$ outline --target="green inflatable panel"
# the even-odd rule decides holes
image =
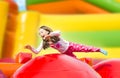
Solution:
[[[60,0],[26,0],[28,6],[29,5],[37,4],[44,3],[53,2],[58,1],[62,1]]]
[[[76,43],[80,43],[90,45],[96,46],[100,47],[98,46],[109,47],[120,47],[120,40],[119,42],[120,38],[120,35],[119,37],[120,31],[120,30],[113,30],[109,31],[93,31],[81,32],[83,31],[77,32],[61,32],[63,33],[62,36],[63,38],[69,41],[76,42]]]
[[[73,32],[62,32],[61,36],[63,36],[61,37],[68,41],[82,44],[94,46],[103,47],[120,47],[120,38],[119,33],[120,35],[120,30],[112,30],[110,31],[91,31],[83,32],[85,31]],[[38,46],[40,44],[41,40],[42,39],[38,38]]]
[[[108,11],[113,12],[120,12],[120,0],[85,0],[85,1],[97,6],[102,8]]]
[[[70,41],[78,43],[86,44],[89,45],[96,46],[101,47],[99,46],[106,47],[120,47],[120,38],[119,33],[120,35],[120,30],[112,30],[110,31],[93,31],[81,32],[83,31],[77,32],[62,32],[62,37],[67,40]]]

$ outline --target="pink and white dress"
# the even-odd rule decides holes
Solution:
[[[59,51],[60,53],[70,55],[68,56],[77,57],[72,53],[75,52],[100,52],[100,48],[96,48],[91,46],[81,45],[83,44],[78,44],[71,42],[69,42],[65,40],[60,37],[60,31],[53,31],[55,32],[51,32],[50,35],[51,36],[57,36],[61,39],[56,43],[52,44],[49,46]],[[39,52],[41,51],[43,46],[43,42],[41,42],[41,44],[39,46],[36,50]]]

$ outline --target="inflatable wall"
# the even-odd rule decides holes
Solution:
[[[32,42],[33,40],[35,44],[36,42],[36,37],[38,37],[38,42],[36,43],[40,44],[40,37],[37,36],[38,28],[43,25],[49,26],[55,30],[61,30],[61,33],[62,37],[69,41],[75,42],[83,44],[90,45],[98,47],[102,47],[109,51],[109,56],[105,56],[101,54],[97,55],[99,53],[96,53],[94,54],[98,56],[98,58],[103,58],[101,57],[108,58],[115,57],[119,57],[118,55],[120,44],[119,45],[119,40],[120,38],[117,36],[120,34],[119,30],[120,30],[119,24],[120,25],[119,21],[120,19],[120,14],[105,14],[107,15],[102,14],[98,14],[90,15],[92,14],[86,15],[78,15],[80,14],[74,15],[59,15],[45,14],[41,14],[34,12],[24,12],[20,14],[18,18],[20,22],[23,19],[20,19],[24,16],[26,20],[23,22],[18,23],[18,27],[22,28],[18,28],[17,28],[19,32],[16,35],[16,42],[15,46],[16,48],[15,53],[21,51],[26,51],[21,49],[25,47],[24,46],[27,44],[31,44],[36,48],[38,47],[32,44]],[[53,53],[58,51],[51,49],[44,51],[40,53],[40,55],[44,54],[53,52]],[[92,57],[96,58],[93,53],[86,55],[90,57],[92,54]],[[25,25],[29,27],[27,27],[23,28],[21,26],[21,25]],[[81,52],[79,55],[77,52],[77,54],[79,58],[81,56]],[[116,52],[113,53],[114,49]],[[31,23],[31,20],[33,24],[34,23],[33,25]],[[32,25],[31,28],[30,25]],[[34,24],[36,26],[33,26]],[[84,55],[82,56],[87,56],[85,55]],[[22,32],[21,34],[19,33]],[[24,29],[26,28],[26,30]],[[19,46],[19,50],[18,48]],[[26,19],[27,18],[29,19]],[[34,21],[33,20],[34,18]],[[21,39],[22,38],[24,39]],[[21,48],[20,47],[21,45]]]

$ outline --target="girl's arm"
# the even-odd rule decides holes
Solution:
[[[43,48],[43,41],[41,41],[41,42],[37,49],[36,48],[37,53],[35,54],[38,54]]]
[[[49,36],[60,36],[61,32],[58,30],[56,31],[54,31],[49,34]]]
[[[30,50],[36,54],[37,54],[42,50],[43,46],[43,41],[42,41],[37,49],[34,48],[30,45],[26,45],[25,48]]]

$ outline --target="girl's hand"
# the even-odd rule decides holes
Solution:
[[[50,41],[48,43],[51,45],[54,43]]]
[[[47,35],[43,38],[45,39],[49,39],[50,37],[50,35]]]
[[[30,45],[26,45],[25,48],[28,49],[32,50],[32,46]]]
[[[37,54],[40,53],[36,50],[30,45],[26,45],[25,48],[30,50],[34,53]]]

